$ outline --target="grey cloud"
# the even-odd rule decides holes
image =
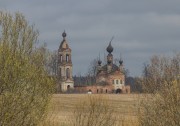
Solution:
[[[39,29],[40,34],[39,39],[40,43],[46,42],[50,50],[57,50],[62,39],[61,34],[65,28],[67,35],[67,39],[73,52],[73,56],[74,74],[80,73],[82,74],[86,73],[90,62],[101,53],[101,59],[105,58],[103,53],[107,54],[105,49],[113,35],[115,37],[112,43],[114,47],[114,51],[113,53],[115,58],[119,58],[120,53],[122,53],[126,68],[128,68],[132,76],[137,76],[141,74],[143,63],[148,61],[151,56],[155,54],[168,54],[178,50],[180,37],[180,7],[179,9],[180,1],[178,0],[148,0],[150,1],[142,0],[125,0],[127,1],[119,0],[93,0],[89,1],[79,0],[51,0],[53,1],[45,0],[17,0],[13,2],[12,0],[0,0],[0,8],[13,12],[17,11],[22,12],[31,24],[35,24],[36,28]]]

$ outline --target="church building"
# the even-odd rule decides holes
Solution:
[[[85,86],[74,86],[74,84],[72,72],[72,68],[73,66],[71,58],[71,53],[72,53],[67,41],[66,37],[67,35],[64,30],[64,32],[62,34],[63,39],[59,47],[58,52],[58,72],[59,84],[58,88],[60,92],[67,92],[71,90],[71,91],[75,91],[77,93],[82,93],[89,92],[97,94],[95,93],[130,93],[130,86],[126,86],[125,83],[125,75],[124,70],[123,61],[121,58],[119,61],[119,65],[116,64],[112,61],[114,60],[112,52],[113,52],[113,48],[110,41],[110,43],[106,49],[108,53],[107,58],[107,63],[104,65],[102,65],[102,62],[99,58],[99,61],[97,63],[96,82],[96,83],[89,86],[83,85]]]
[[[58,88],[59,87],[61,92],[65,92],[69,90],[73,90],[74,88],[74,84],[72,72],[72,66],[73,68],[71,57],[71,50],[66,39],[67,33],[66,35],[65,30],[62,34],[63,39],[59,47],[58,52],[58,72],[59,84]]]
[[[125,77],[124,70],[123,61],[121,58],[119,61],[119,66],[118,66],[113,62],[114,60],[112,52],[113,52],[113,48],[110,42],[107,48],[106,49],[108,53],[107,58],[107,62],[103,67],[102,64],[101,66],[102,62],[99,58],[97,69],[96,81],[96,85],[102,86],[98,88],[103,88],[100,90],[106,90],[102,92],[108,93],[112,92],[121,93],[126,93],[126,89],[127,87],[125,85]]]
[[[95,94],[104,93],[102,94],[109,93],[130,93],[130,87],[129,85],[125,85],[125,72],[123,64],[123,60],[121,58],[119,61],[119,65],[118,65],[113,62],[114,60],[112,52],[113,52],[113,48],[110,42],[107,48],[106,49],[108,53],[107,57],[107,61],[105,65],[102,65],[102,61],[99,59],[97,63],[96,81],[96,83],[91,85],[92,86],[86,86],[76,87],[77,92],[89,92]]]

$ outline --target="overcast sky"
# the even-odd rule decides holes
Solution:
[[[101,59],[104,60],[104,52],[107,56],[106,48],[112,36],[114,36],[112,43],[114,50],[113,52],[114,58],[119,58],[121,52],[124,62],[125,68],[129,69],[131,76],[140,76],[142,72],[143,64],[147,62],[150,57],[155,54],[160,55],[171,55],[175,52],[179,51],[180,45],[180,0],[0,0],[0,10],[6,10],[10,12],[19,12],[23,13],[30,24],[35,24],[35,27],[40,31],[39,41],[42,43],[47,42],[47,47],[51,50],[57,50],[62,40],[62,32],[66,29],[68,43],[72,50],[73,70],[73,74],[83,74],[87,72],[90,62],[101,54]]]

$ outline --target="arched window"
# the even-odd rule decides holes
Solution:
[[[116,80],[116,84],[118,84],[118,80]]]
[[[59,73],[60,77],[62,74],[61,75],[62,71],[60,67]]]
[[[120,80],[120,84],[123,84],[122,80]]]
[[[70,55],[66,54],[66,62],[69,62],[69,56]]]
[[[70,69],[68,67],[66,70],[66,78],[70,78]]]
[[[116,94],[120,94],[122,91],[119,87],[116,91]]]
[[[64,61],[63,60],[63,58],[61,54],[60,56],[60,62]]]
[[[70,85],[67,86],[67,91],[71,90],[70,89]]]

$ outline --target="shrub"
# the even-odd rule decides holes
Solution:
[[[110,105],[110,103],[107,98],[100,95],[88,95],[88,97],[86,98],[78,104],[76,106],[73,117],[75,117],[73,122],[73,126],[115,126],[116,124],[116,118],[113,114],[113,109]]]
[[[37,41],[38,31],[34,30],[34,26],[29,26],[23,15],[19,13],[12,15],[8,13],[0,11],[0,29],[2,30],[2,34],[0,34],[0,126],[14,126],[37,125],[44,117],[50,98],[51,94],[53,90],[53,84],[54,82],[52,78],[48,76],[47,72],[44,69],[44,59],[45,61],[44,55],[41,50],[35,47],[36,39]]]

